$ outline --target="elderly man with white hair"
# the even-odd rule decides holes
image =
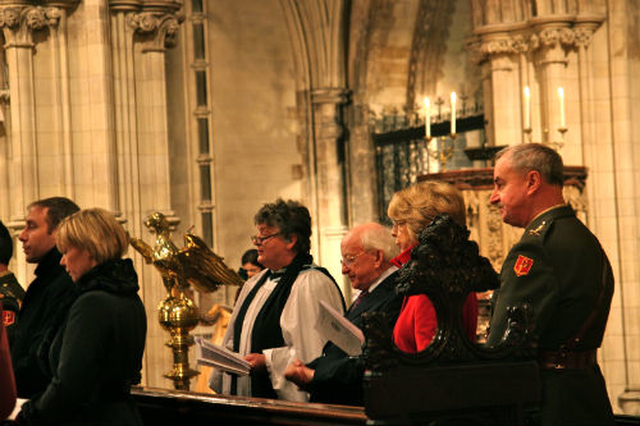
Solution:
[[[376,223],[367,223],[354,227],[341,241],[342,273],[349,277],[352,287],[361,292],[344,317],[358,327],[363,328],[363,313],[375,311],[385,313],[392,329],[401,308],[402,298],[396,294],[395,287],[398,268],[389,262],[399,253],[390,230]],[[352,405],[363,405],[363,384],[364,364],[361,357],[351,357],[332,342],[324,346],[322,355],[306,365],[298,360],[289,365],[285,373],[285,377],[310,393],[310,401],[317,402]]]

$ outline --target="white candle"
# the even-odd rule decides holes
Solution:
[[[558,90],[559,103],[560,111],[560,128],[566,128],[565,113],[564,91],[562,87],[559,87]]]
[[[524,89],[524,129],[530,129],[531,127],[530,116],[530,88],[527,86],[525,86]]]
[[[431,133],[430,112],[430,99],[427,97],[424,98],[425,112],[425,134],[427,138],[431,137]]]
[[[456,93],[452,91],[451,96],[451,134],[455,134],[456,132]]]

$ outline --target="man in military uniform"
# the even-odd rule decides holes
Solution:
[[[70,307],[76,296],[74,284],[60,262],[62,256],[55,246],[55,232],[62,219],[79,210],[78,206],[69,199],[61,197],[53,197],[31,203],[28,207],[25,228],[19,236],[27,262],[37,264],[35,271],[36,277],[28,287],[18,317],[18,321],[11,347],[11,353],[16,382],[18,397],[28,399],[45,390],[50,380],[50,373],[40,367],[48,365],[48,350],[56,331],[62,324]]]
[[[8,342],[11,344],[16,326],[17,316],[25,294],[24,290],[12,272],[8,270],[8,265],[13,254],[13,242],[9,232],[5,225],[0,220],[0,302],[2,305],[2,319],[7,331]]]
[[[551,148],[538,144],[522,144],[504,149],[498,153],[494,173],[494,189],[489,202],[499,207],[504,223],[525,228],[521,240],[512,248],[504,262],[501,273],[501,285],[490,326],[487,345],[494,346],[501,342],[507,325],[507,308],[529,302],[533,310],[535,332],[538,338],[538,361],[541,371],[542,388],[541,411],[541,424],[613,424],[613,416],[604,380],[596,359],[596,350],[601,344],[609,312],[614,283],[612,272],[608,259],[597,239],[576,216],[572,208],[565,204],[562,193],[563,185],[563,165],[561,157]]]

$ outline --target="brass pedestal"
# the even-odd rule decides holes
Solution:
[[[172,349],[173,355],[173,369],[163,376],[174,381],[174,388],[180,390],[189,390],[190,382],[191,378],[197,376],[199,372],[190,368],[189,363],[189,347],[195,343],[193,337],[188,333],[198,325],[198,311],[193,301],[180,292],[177,297],[169,295],[159,304],[158,309],[159,321],[162,327],[170,333],[170,340],[165,344]]]

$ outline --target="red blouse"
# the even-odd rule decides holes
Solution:
[[[414,353],[422,351],[429,345],[437,330],[437,319],[434,306],[425,294],[405,296],[400,314],[395,325],[393,333],[394,342],[399,349],[405,352]],[[478,303],[475,293],[470,293],[463,307],[463,324],[470,339],[475,341],[478,315]],[[410,260],[412,247],[410,247],[395,258],[391,262],[397,265],[403,265]]]

